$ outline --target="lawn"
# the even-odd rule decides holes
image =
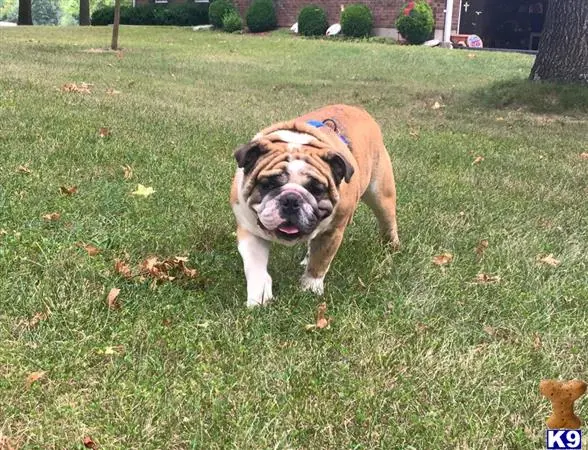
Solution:
[[[281,32],[264,36],[229,35],[175,28],[122,27],[122,54],[86,52],[108,44],[110,28],[0,28],[0,449],[77,449],[88,435],[103,449],[411,449],[541,449],[550,403],[537,392],[541,378],[588,378],[588,248],[587,159],[588,90],[525,83],[533,58],[527,55],[419,48],[371,43],[295,39]],[[276,301],[266,309],[248,310],[241,261],[235,245],[234,221],[227,197],[234,168],[232,150],[267,125],[336,101],[362,105],[380,122],[396,170],[401,251],[392,253],[379,245],[375,219],[362,204],[327,277],[322,300],[297,289],[305,248],[274,248],[270,263]],[[133,269],[151,254],[165,259],[183,255],[200,274],[154,285],[147,279],[127,279],[115,270],[115,259],[125,260]],[[325,300],[330,327],[310,330],[319,303]],[[62,92],[64,83],[90,83],[90,93]],[[105,298],[112,288],[119,288],[118,309],[109,307]],[[432,264],[433,256],[451,252],[453,260],[443,267]],[[149,197],[130,195],[140,184],[155,190]],[[579,399],[575,410],[588,420],[588,401]],[[475,283],[478,274],[501,278],[497,282]],[[95,245],[101,252],[91,257],[82,244]],[[78,186],[74,195],[61,194],[60,187]],[[484,252],[473,251],[483,239],[489,242]],[[553,265],[537,260],[548,255],[557,260]],[[42,217],[56,211],[61,218],[51,221]]]

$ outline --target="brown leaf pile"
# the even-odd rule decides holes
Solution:
[[[61,89],[62,92],[75,93],[87,94],[91,94],[91,90],[90,89],[93,85],[83,82],[81,84],[71,83],[67,83],[62,86]]]
[[[124,261],[117,259],[115,261],[115,271],[119,274],[128,279],[132,278],[133,276],[132,272],[130,268]]]
[[[137,276],[142,282],[147,278],[151,278],[153,282],[153,286],[158,283],[168,281],[172,281],[179,277],[183,277],[191,279],[196,279],[200,277],[198,270],[190,268],[186,265],[188,261],[187,257],[176,256],[172,258],[161,260],[156,256],[150,256],[141,262],[135,274],[129,265],[125,261],[118,259],[115,260],[115,271],[126,279],[130,279]]]
[[[443,266],[449,264],[453,259],[454,258],[452,254],[447,252],[436,256],[434,256],[432,261],[434,265]]]

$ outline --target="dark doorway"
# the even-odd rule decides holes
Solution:
[[[482,38],[485,47],[497,48],[537,50],[543,26],[548,0],[462,0],[459,31],[460,34],[477,34]]]

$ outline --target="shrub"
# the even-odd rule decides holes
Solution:
[[[308,5],[301,9],[298,18],[298,33],[304,36],[317,36],[324,35],[328,27],[327,15],[322,7],[315,5]]]
[[[273,0],[254,0],[250,7],[248,9],[246,15],[246,22],[250,32],[254,33],[267,31],[277,28],[277,19]]]
[[[209,19],[210,23],[216,28],[223,28],[223,17],[229,12],[235,10],[234,5],[227,0],[214,0],[210,3],[209,12]]]
[[[354,4],[347,6],[341,14],[341,25],[343,34],[347,36],[358,37],[366,37],[370,35],[373,27],[373,17],[371,11],[366,5],[360,4]]]
[[[241,17],[236,10],[232,10],[228,12],[223,16],[223,30],[227,32],[231,33],[242,30],[243,26]]]
[[[165,25],[188,26],[200,25],[208,23],[208,5],[203,3],[197,3],[193,4],[185,3],[187,4],[168,5],[155,5],[151,4],[134,7],[126,6],[121,6],[121,10],[120,23],[126,25]],[[91,21],[92,25],[108,25],[113,23],[114,11],[114,7],[110,6],[103,6],[95,10],[92,14]]]
[[[430,38],[434,28],[434,21],[432,9],[426,1],[420,0],[415,1],[411,1],[404,5],[396,22],[396,27],[401,35],[405,39],[411,44],[421,44]]]

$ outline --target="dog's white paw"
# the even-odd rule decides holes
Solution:
[[[272,279],[269,274],[265,274],[258,282],[251,283],[248,287],[247,307],[251,308],[259,306],[265,306],[270,303],[273,298],[272,291]]]
[[[301,266],[306,267],[308,264],[309,258],[309,254],[307,253],[304,258],[300,263]]]
[[[324,277],[316,278],[312,277],[305,273],[301,279],[301,286],[303,291],[309,291],[309,290],[315,294],[320,295],[324,294]]]

